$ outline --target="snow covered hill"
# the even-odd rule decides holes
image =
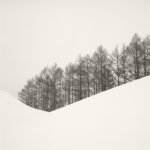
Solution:
[[[8,94],[4,92],[0,92],[0,150],[150,150],[150,97],[149,93],[150,85],[150,77],[146,77],[141,79],[104,92],[68,106],[49,113],[31,108],[25,105]]]

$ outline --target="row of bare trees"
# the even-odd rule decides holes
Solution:
[[[27,83],[24,87],[18,94],[21,101],[30,106],[35,108],[40,109],[47,111],[52,111],[90,96],[112,88],[131,81],[145,76],[150,75],[150,36],[145,37],[147,38],[141,39],[136,33],[132,38],[128,46],[123,45],[122,49],[118,49],[117,46],[114,51],[110,55],[107,51],[103,46],[98,47],[98,49],[94,52],[93,56],[85,55],[87,56],[79,56],[77,62],[68,64],[64,70],[55,64],[51,67],[46,67],[42,70],[40,74],[27,82]]]

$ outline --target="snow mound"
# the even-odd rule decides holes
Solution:
[[[0,104],[6,104],[15,102],[16,99],[12,96],[8,94],[8,93],[4,91],[0,91]]]
[[[79,102],[73,104],[60,109],[49,113],[33,109],[25,105],[6,94],[0,92],[0,101],[5,100],[5,103],[0,104],[0,149],[3,150],[101,150],[142,150],[140,149],[149,150],[150,148],[150,98],[149,94],[150,84],[150,77],[146,77],[121,86],[96,95]]]

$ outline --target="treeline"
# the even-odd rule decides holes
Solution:
[[[45,67],[37,77],[36,75],[33,79],[29,80],[22,90],[18,93],[19,99],[26,104],[32,107],[46,111],[52,111],[83,99],[90,96],[112,88],[126,83],[131,81],[145,76],[150,75],[150,36],[147,36],[142,40],[136,33],[132,38],[128,46],[123,45],[121,49],[116,48],[110,55],[107,51],[103,46],[98,47],[92,56],[87,55],[83,57],[84,56],[79,56],[76,62],[68,64],[64,70],[56,64],[51,67]]]

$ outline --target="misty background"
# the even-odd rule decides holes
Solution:
[[[101,43],[110,53],[114,49],[116,45],[121,46],[128,43],[134,33],[138,33],[142,37],[144,37],[150,33],[150,1],[148,0],[108,0],[68,0],[60,1],[62,0],[39,1],[33,0],[27,1],[19,0],[21,1],[13,0],[0,0],[0,90],[4,90],[17,97],[17,92],[25,85],[26,81],[41,71],[45,66],[50,65],[50,66],[57,62],[60,67],[64,67],[70,62],[74,62],[79,54],[84,55],[93,53]]]

